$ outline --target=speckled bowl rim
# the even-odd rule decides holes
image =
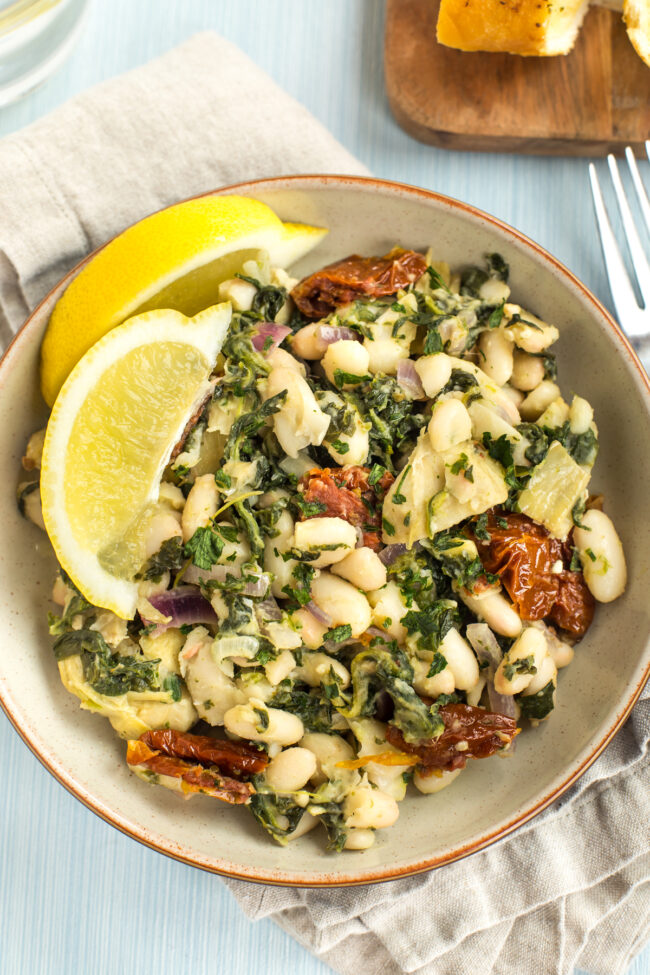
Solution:
[[[403,878],[434,869],[468,856],[493,844],[530,820],[562,795],[594,762],[624,724],[650,675],[650,653],[645,669],[602,737],[560,783],[507,823],[468,844],[458,846],[442,855],[428,857],[402,867],[387,866],[344,877],[325,872],[314,873],[310,879],[284,871],[236,865],[221,859],[208,859],[188,852],[181,844],[164,844],[153,838],[146,826],[126,821],[74,779],[55,755],[49,755],[32,740],[15,713],[19,710],[0,681],[0,705],[18,734],[40,762],[73,796],[106,822],[131,838],[156,851],[188,865],[230,878],[270,885],[306,887],[339,887],[378,883]],[[257,194],[276,189],[363,188],[405,197],[435,202],[496,228],[503,234],[532,253],[538,261],[552,268],[588,302],[613,335],[629,362],[638,372],[646,393],[646,408],[650,414],[650,380],[624,333],[602,304],[570,270],[537,243],[501,220],[477,208],[434,191],[390,180],[368,177],[328,174],[306,174],[247,181],[230,185],[188,198],[193,199],[216,195],[229,195],[235,192]],[[0,361],[0,376],[10,369],[19,354],[29,326],[53,293],[73,277],[106,243],[85,257],[59,281],[34,309],[14,337]]]

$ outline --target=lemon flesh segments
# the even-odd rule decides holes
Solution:
[[[142,538],[149,506],[157,500],[161,475],[190,416],[206,395],[208,379],[225,336],[230,318],[230,306],[223,305],[208,309],[190,321],[174,311],[144,313],[110,332],[79,362],[64,385],[53,410],[46,435],[41,482],[45,525],[60,563],[87,599],[128,619],[134,615],[138,588],[131,578],[142,562]],[[110,357],[111,345],[118,349],[127,344],[123,355]]]

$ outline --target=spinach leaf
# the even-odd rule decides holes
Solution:
[[[328,837],[328,850],[335,852],[341,852],[344,848],[349,831],[345,825],[345,818],[341,804],[330,802],[329,803],[319,804],[319,817],[326,829]]]
[[[287,299],[287,292],[285,288],[271,285],[264,286],[256,279],[237,272],[235,276],[253,285],[258,289],[252,303],[252,311],[260,316],[261,319],[268,321],[273,322]]]
[[[298,684],[292,687],[292,681],[288,680],[281,682],[273,696],[268,702],[272,707],[291,712],[301,719],[306,730],[312,732],[331,734],[333,717],[336,713],[329,700],[322,695],[321,688],[310,688],[306,685]]]
[[[407,742],[416,742],[438,736],[444,729],[444,724],[435,711],[425,705],[412,686],[413,670],[405,654],[395,647],[391,652],[374,647],[356,654],[351,665],[351,674],[353,693],[350,707],[337,709],[348,719],[373,716],[375,712],[379,695],[385,690],[390,696],[394,705],[393,723],[401,730]]]
[[[59,636],[71,629],[72,621],[74,617],[86,611],[91,605],[80,593],[76,592],[70,599],[63,614],[59,617],[51,613],[48,614],[49,633],[53,636]]]
[[[158,553],[154,554],[145,564],[136,578],[141,578],[145,580],[159,582],[165,572],[169,571],[172,576],[176,575],[182,567],[184,561],[182,541],[180,537],[174,537],[164,541]]]
[[[449,631],[460,625],[456,602],[452,600],[437,600],[424,610],[409,610],[401,620],[409,635],[417,635],[417,648],[423,651],[438,651],[440,645]]]
[[[185,555],[192,560],[194,565],[203,570],[208,570],[220,560],[226,542],[234,543],[238,541],[237,529],[229,525],[211,524],[204,527],[199,527],[185,545]]]
[[[142,692],[147,690],[156,691],[162,690],[158,668],[159,660],[149,660],[141,656],[125,656],[112,651],[98,631],[82,629],[66,632],[56,640],[53,648],[56,659],[61,660],[73,655],[80,655],[85,680],[98,694],[109,696],[118,696],[131,691]]]
[[[257,790],[252,796],[248,805],[253,815],[264,829],[281,845],[287,845],[289,835],[296,830],[305,810],[289,797],[278,796],[270,792],[260,791],[268,788],[261,776],[255,776],[252,781]]]
[[[522,716],[531,719],[541,720],[547,716],[554,708],[554,686],[553,681],[549,681],[542,689],[534,694],[526,696],[520,695],[517,698],[521,711]]]

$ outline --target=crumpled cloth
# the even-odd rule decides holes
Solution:
[[[270,917],[341,975],[416,973],[434,975],[568,975],[577,966],[597,975],[620,975],[650,936],[650,863],[647,801],[650,795],[650,701],[647,690],[622,731],[576,785],[543,814],[490,848],[425,875],[374,886],[326,890],[263,887],[234,880],[225,881],[250,918]],[[309,172],[368,172],[301,106],[283,92],[240,51],[213,33],[199,35],[150,64],[88,91],[36,123],[0,142],[0,341],[5,344],[37,302],[78,259],[129,224],[163,206],[228,183],[283,174]]]

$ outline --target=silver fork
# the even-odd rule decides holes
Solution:
[[[617,161],[611,153],[607,158],[611,177],[638,286],[643,299],[643,307],[638,303],[606,210],[596,169],[593,163],[588,166],[595,210],[606,269],[615,308],[621,326],[636,349],[647,351],[650,344],[650,268],[621,179]],[[632,149],[627,146],[625,154],[641,212],[650,234],[650,203]],[[650,161],[650,139],[644,143]]]

